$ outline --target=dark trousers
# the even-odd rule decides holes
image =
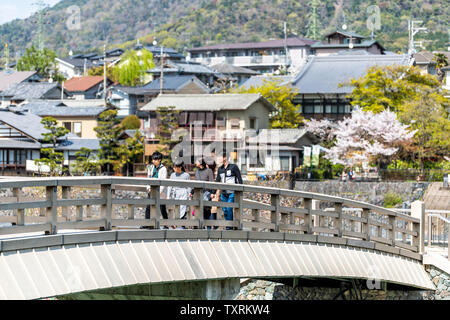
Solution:
[[[166,207],[166,205],[160,205],[160,209],[163,219],[168,219],[168,215]],[[145,219],[150,219],[150,206],[149,204],[146,208],[145,215]]]

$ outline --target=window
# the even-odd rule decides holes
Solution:
[[[255,118],[251,118],[249,119],[250,121],[249,128],[251,129],[255,129],[256,131],[257,127],[257,119]]]
[[[64,127],[71,132],[72,132],[72,126],[71,122],[63,122],[63,127]]]
[[[290,169],[290,157],[280,157],[280,165],[281,171],[289,171]]]
[[[314,106],[310,105],[308,105],[304,107],[304,113],[307,114],[313,114],[314,110]]]
[[[238,119],[232,119],[230,120],[231,128],[232,129],[240,129],[240,120]]]
[[[223,128],[226,127],[226,120],[222,117],[217,117],[216,124],[217,122],[217,127]]]
[[[345,113],[351,113],[351,105],[346,105],[345,108]]]
[[[83,136],[82,135],[82,126],[81,122],[74,122],[73,125],[73,133],[79,137]]]
[[[327,105],[325,111],[327,114],[330,114],[332,110],[332,106],[331,105]]]
[[[338,113],[338,106],[334,105],[333,104],[331,113],[336,114]]]
[[[315,114],[319,114],[323,113],[323,106],[321,105],[315,105],[314,108],[314,112]]]

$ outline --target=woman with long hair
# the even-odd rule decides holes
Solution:
[[[213,169],[209,168],[204,158],[197,159],[195,164],[198,170],[195,173],[195,180],[200,181],[210,182],[214,182],[214,176]],[[212,214],[211,211],[211,207],[204,206],[203,214],[205,220],[216,220],[217,218],[216,213]],[[204,190],[203,195],[203,201],[211,201],[213,192],[210,190]],[[210,229],[210,227],[207,228]]]
[[[180,200],[188,200],[191,192],[191,188],[181,187],[167,187],[167,194],[169,199]],[[185,172],[184,164],[182,161],[174,162],[174,168],[173,166],[174,171],[169,178],[172,180],[190,180],[190,175]],[[180,219],[187,219],[187,205],[180,205],[180,210],[179,215]]]

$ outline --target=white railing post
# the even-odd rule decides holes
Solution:
[[[415,241],[413,237],[413,242],[416,242],[416,243],[412,245],[418,245],[418,249],[421,254],[425,254],[424,245],[425,221],[425,206],[424,202],[420,201],[416,201],[412,203],[411,208],[411,215],[412,217],[420,220],[419,225],[414,228],[413,226],[413,229],[417,230],[419,234],[418,239]]]
[[[312,217],[313,223],[313,227],[315,228],[319,228],[323,225],[321,224],[322,218],[322,216],[317,215],[313,215]],[[320,210],[320,200],[312,200],[312,205],[311,203],[312,208],[310,209],[315,210]],[[314,234],[318,234],[316,231]]]
[[[273,223],[275,225],[274,230],[274,232],[279,232],[280,206],[280,195],[278,194],[272,194],[271,197],[271,205],[275,207],[275,210],[271,212],[271,223]]]
[[[16,214],[17,218],[17,225],[20,226],[24,226],[25,224],[25,210],[23,209],[17,209],[19,210],[14,210]],[[22,188],[13,188],[13,197],[15,197],[17,203],[21,202],[22,194]]]
[[[155,228],[158,229],[160,228],[161,213],[160,202],[160,186],[151,186],[150,197],[150,198],[155,200],[155,204],[151,205],[150,212],[150,218],[154,218],[155,220]]]
[[[50,206],[46,208],[47,223],[50,223],[51,227],[50,232],[51,236],[57,233],[57,186],[49,186],[47,187],[46,188],[46,197],[47,201],[50,201]]]
[[[305,226],[307,230],[306,233],[308,234],[312,234],[312,227],[313,229],[312,222],[312,216],[313,218],[312,209],[313,211],[312,204],[312,199],[308,198],[304,198],[304,208],[309,212],[305,214],[304,215],[304,226]]]
[[[70,199],[70,194],[71,188],[67,186],[63,186],[62,189],[62,199],[66,199],[66,200]],[[67,206],[63,206],[62,209],[62,216],[66,218],[66,221],[69,221],[69,207]]]
[[[101,185],[101,190],[102,198],[107,201],[106,202],[105,204],[101,206],[101,212],[102,216],[105,220],[105,230],[111,230],[112,210],[112,197],[111,184],[107,184],[105,185]]]

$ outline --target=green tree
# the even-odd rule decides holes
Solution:
[[[446,55],[445,55],[441,53],[434,53],[435,56],[433,60],[434,61],[436,62],[436,69],[439,81],[442,83],[444,78],[445,72],[442,71],[442,69],[449,65],[448,59],[447,59]]]
[[[55,118],[49,117],[44,117],[41,122],[44,125],[45,129],[49,131],[48,133],[42,133],[43,141],[52,145],[52,147],[47,148],[43,148],[40,150],[43,157],[34,161],[38,165],[45,165],[49,167],[51,176],[55,176],[63,172],[63,168],[64,156],[62,152],[56,152],[55,150],[58,144],[58,140],[68,134],[70,132],[66,128],[58,126]]]
[[[155,138],[159,140],[159,146],[157,150],[167,157],[167,160],[165,160],[165,165],[171,167],[172,163],[170,155],[170,152],[179,141],[172,138],[172,134],[178,127],[178,119],[180,111],[176,110],[174,106],[168,107],[157,107],[156,113],[159,121],[158,129],[158,133]]]
[[[271,116],[270,121],[270,125],[272,129],[294,128],[298,128],[303,122],[303,118],[300,113],[300,105],[294,105],[293,101],[297,94],[297,90],[287,85],[284,85],[282,78],[275,78],[272,80],[263,80],[263,84],[257,88],[253,86],[247,89],[243,88],[238,88],[231,91],[235,93],[259,93],[273,105],[277,109]]]
[[[55,81],[61,82],[65,79],[58,72],[56,64],[56,54],[55,52],[45,48],[42,50],[38,50],[33,46],[27,49],[25,54],[17,63],[17,71],[35,71],[42,76],[47,79],[52,79]]]
[[[400,120],[406,124],[410,124],[412,129],[417,130],[414,140],[414,147],[413,151],[419,161],[419,170],[424,171],[424,159],[438,157],[443,158],[443,156],[450,154],[450,120],[446,111],[446,107],[449,102],[441,95],[432,91],[432,93],[421,95],[418,99],[406,102],[402,108],[402,112],[399,115]]]
[[[351,84],[355,87],[350,97],[352,105],[359,105],[366,111],[379,112],[386,110],[395,111],[403,124],[410,125],[412,129],[417,130],[414,140],[413,148],[407,148],[418,156],[420,170],[424,170],[424,160],[428,157],[441,157],[450,152],[450,121],[446,110],[449,102],[442,94],[439,81],[436,76],[421,73],[419,67],[391,66],[389,67],[372,67],[364,77],[351,80]]]
[[[132,165],[135,163],[142,163],[143,161],[142,157],[144,153],[144,138],[141,134],[139,130],[136,130],[136,134],[134,136],[127,139],[120,145],[120,161],[119,165],[121,169],[124,166],[126,166],[126,175],[129,176],[133,172]]]
[[[149,50],[143,49],[139,51],[133,50],[127,50],[121,58],[121,62],[116,66],[112,69],[113,78],[117,80],[121,85],[131,86],[135,86],[143,84],[145,75],[148,70],[155,67],[153,60],[153,55]]]
[[[136,130],[140,129],[141,125],[141,121],[139,119],[136,115],[131,115],[126,117],[122,120],[121,125],[124,130]]]
[[[408,101],[418,100],[422,92],[438,92],[440,89],[440,83],[436,77],[428,74],[421,74],[420,69],[416,67],[400,66],[389,66],[385,67],[371,67],[368,71],[366,75],[358,79],[353,79],[348,83],[341,84],[341,86],[350,85],[354,87],[352,93],[348,96],[353,106],[361,106],[365,111],[369,111],[377,113],[386,110],[397,112],[401,111],[402,106]]]
[[[57,144],[59,138],[60,138],[66,135],[70,132],[67,128],[63,127],[59,127],[56,119],[52,117],[46,117],[41,120],[41,124],[43,124],[45,129],[49,131],[48,133],[44,133],[42,134],[44,138],[43,137],[44,142],[50,143],[54,146],[52,147],[55,148]]]
[[[95,158],[94,160],[93,154],[93,150],[86,148],[81,148],[80,151],[76,152],[75,154],[76,158],[76,162],[73,166],[73,168],[77,173],[82,175],[87,174],[92,174],[94,175],[98,173],[100,169],[98,163]]]
[[[98,153],[99,163],[102,167],[102,171],[110,175],[120,159],[120,151],[119,138],[123,130],[120,124],[120,120],[117,116],[117,110],[107,110],[100,114],[98,121],[98,126],[94,129],[97,134],[97,138],[99,139],[100,149]]]

